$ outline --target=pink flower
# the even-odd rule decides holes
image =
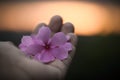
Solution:
[[[68,42],[67,38],[63,32],[59,32],[55,34],[51,37],[51,29],[50,31],[49,27],[46,27],[44,26],[40,28],[38,34],[30,36],[23,36],[22,41],[21,39],[21,44],[19,46],[22,51],[28,56],[33,56],[33,58],[44,63],[47,63],[55,60],[56,59],[63,60],[67,58],[68,56],[68,52],[72,50],[72,44],[69,42]]]

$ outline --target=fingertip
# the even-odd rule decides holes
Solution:
[[[66,33],[65,34],[69,33],[73,33],[74,31],[74,25],[72,23],[68,22],[64,23],[66,24],[63,24],[62,28],[62,32]]]
[[[62,20],[62,17],[59,15],[54,15],[51,19],[55,18],[58,19]]]
[[[52,17],[50,21],[49,25],[48,25],[53,32],[57,32],[61,30],[62,24],[63,21],[61,16],[57,15],[56,15]]]
[[[56,15],[52,17],[51,20],[55,20],[62,21],[62,17],[58,15]]]

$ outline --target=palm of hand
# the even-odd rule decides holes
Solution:
[[[5,63],[9,63],[11,64],[7,64],[8,66],[13,65],[10,67],[14,70],[12,72],[14,77],[11,77],[12,75],[10,77],[13,79],[29,80],[31,79],[35,80],[40,79],[45,80],[49,80],[53,79],[51,80],[62,79],[64,77],[66,70],[70,63],[75,50],[75,47],[74,47],[76,43],[77,38],[76,37],[73,33],[74,29],[72,24],[71,23],[67,23],[63,24],[62,22],[62,18],[58,16],[54,16],[51,20],[48,26],[49,26],[52,31],[53,34],[60,31],[64,32],[66,35],[70,36],[72,45],[73,45],[73,49],[70,53],[68,58],[65,60],[61,61],[56,59],[56,60],[50,63],[46,64],[41,63],[36,61],[32,59],[27,58],[23,55],[22,55],[21,51],[12,45],[8,43],[6,44],[8,48],[11,52],[6,52],[6,56],[7,55],[8,55],[7,53],[10,53],[8,57],[6,60],[5,62],[4,59],[3,59],[5,65],[6,65]],[[33,34],[37,34],[36,33],[41,26],[45,25],[47,24],[42,23],[41,24],[37,26],[37,27],[33,33]],[[0,47],[0,52],[3,53],[5,52],[3,51],[2,50],[1,45]],[[8,62],[7,61],[7,59],[9,60],[9,59],[12,61]],[[6,45],[2,43],[4,46]],[[5,67],[3,70],[4,71]],[[8,73],[10,74],[9,71]],[[15,69],[16,67],[16,71]],[[16,54],[17,53],[19,54]]]

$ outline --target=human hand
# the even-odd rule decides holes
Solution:
[[[62,22],[62,18],[59,16],[54,16],[51,20],[48,26],[49,26],[53,33],[53,34],[60,31],[64,32],[66,35],[70,36],[72,45],[73,45],[73,49],[70,53],[68,58],[65,60],[61,61],[56,59],[55,61],[47,64],[44,64],[32,59],[27,58],[20,50],[10,43],[8,42],[0,42],[0,61],[1,67],[0,74],[4,75],[0,77],[1,78],[5,79],[20,80],[51,80],[62,79],[65,75],[65,73],[70,63],[75,51],[75,45],[77,41],[77,37],[73,34],[74,30],[74,28],[72,24],[71,23],[67,23],[63,24]],[[34,34],[36,34],[38,30],[41,26],[46,25],[45,23],[40,23],[42,24],[39,24],[33,33]]]

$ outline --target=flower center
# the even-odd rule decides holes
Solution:
[[[50,45],[47,44],[43,47],[45,47],[45,49],[50,49]]]

